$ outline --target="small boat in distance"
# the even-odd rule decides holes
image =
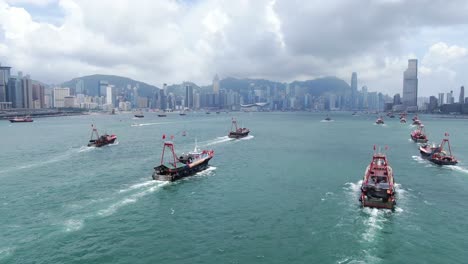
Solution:
[[[378,124],[384,124],[384,121],[381,115],[376,121],[375,123]]]
[[[12,123],[18,123],[29,122],[33,122],[33,120],[30,116],[26,116],[22,118],[16,117],[8,120]]]
[[[186,115],[185,110],[183,110],[179,112],[180,117],[181,116],[185,116]]]
[[[454,165],[458,163],[458,161],[453,155],[451,149],[450,143],[448,137],[448,133],[445,133],[446,138],[444,138],[439,146],[433,146],[425,145],[420,147],[420,151],[421,155],[422,156],[428,159],[433,163],[437,164],[438,165]],[[447,144],[448,148],[448,153],[444,149],[445,144]]]
[[[183,131],[182,134],[182,136],[186,136],[186,131]]]
[[[208,110],[205,114],[211,114]]]
[[[332,120],[327,114],[327,117],[323,120],[326,121],[332,121]]]
[[[239,128],[237,124],[237,120],[234,118],[232,118],[231,130],[228,135],[229,138],[233,138],[237,139],[242,138],[248,136],[248,135],[250,131],[248,128]]]
[[[136,113],[135,112],[134,117],[139,118],[144,118],[144,116],[142,111],[140,111]]]
[[[400,117],[400,123],[406,123],[407,122],[406,118],[402,117],[401,119]]]
[[[99,136],[98,132],[95,126],[91,124],[92,128],[91,139],[89,140],[88,147],[101,147],[109,144],[113,144],[117,138],[116,135],[110,135],[106,134]],[[96,138],[94,140],[93,137],[95,134]]]
[[[410,136],[413,141],[417,143],[427,143],[428,141],[427,135],[426,134],[424,130],[424,125],[420,124],[417,129],[411,132]]]
[[[151,177],[155,180],[164,181],[174,181],[186,177],[191,176],[195,174],[208,168],[208,163],[214,156],[214,150],[206,150],[200,151],[196,143],[195,144],[195,149],[187,154],[183,154],[178,158],[176,154],[174,148],[174,143],[170,141],[164,142],[163,150],[161,158],[161,165],[154,167],[154,171]],[[166,148],[168,148],[171,153],[169,160],[165,162],[164,157]],[[163,139],[165,139],[165,135],[163,135]]]
[[[163,113],[156,115],[159,117],[167,117],[167,116],[163,111]]]
[[[413,120],[413,123],[411,124],[419,126],[423,124],[422,123],[419,119],[417,119]]]
[[[359,200],[363,207],[393,209],[396,203],[395,196],[395,186],[392,168],[389,166],[386,155],[375,151],[375,145],[374,148],[374,153],[370,165],[367,166],[361,187],[361,194]]]

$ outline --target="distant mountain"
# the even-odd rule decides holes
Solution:
[[[138,92],[140,96],[152,96],[155,90],[160,88],[149,84],[124,77],[111,75],[101,75],[97,74],[95,75],[85,76],[73,79],[69,81],[62,83],[61,87],[66,87],[75,88],[79,79],[83,80],[85,88],[88,94],[93,96],[97,95],[99,81],[104,80],[118,88],[124,88],[128,85],[134,87],[138,84],[140,88]],[[343,80],[335,77],[325,77],[312,80],[300,81],[295,81],[289,84],[290,88],[299,87],[314,96],[319,96],[328,93],[342,94],[350,90],[350,85]],[[271,89],[276,88],[282,90],[286,89],[287,83],[278,82],[262,79],[240,79],[228,77],[220,80],[220,89],[237,91],[242,94],[248,94],[249,90],[256,89],[264,90],[268,87]],[[200,86],[192,82],[184,82],[180,84],[169,85],[167,89],[169,93],[173,93],[180,96],[185,96],[185,85],[191,85],[196,90],[207,92],[212,92],[212,85]]]
[[[290,87],[294,87],[297,86],[306,88],[309,93],[314,96],[319,96],[324,94],[330,92],[338,94],[343,93],[351,89],[350,85],[343,80],[335,77],[323,77],[325,78],[320,78],[312,80],[300,81],[295,81],[290,84]]]
[[[112,85],[118,88],[124,88],[128,86],[126,85],[131,85],[131,87],[139,86],[139,90],[138,92],[140,96],[151,96],[156,89],[160,89],[158,87],[142,82],[131,79],[126,77],[111,75],[106,75],[94,74],[96,75],[82,76],[84,77],[75,78],[69,81],[65,82],[61,84],[62,87],[66,87],[75,88],[78,80],[83,80],[85,89],[86,89],[88,95],[96,96],[98,92],[99,80],[108,81]]]

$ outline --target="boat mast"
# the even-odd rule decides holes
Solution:
[[[235,128],[234,132],[235,131],[239,130],[238,129],[237,122],[235,118],[232,118],[231,131],[234,131],[232,129],[234,126]]]
[[[99,135],[97,130],[95,126],[94,128],[94,124],[90,125],[92,126],[92,131],[90,140],[92,140],[94,134],[96,134],[96,139],[99,139]]]

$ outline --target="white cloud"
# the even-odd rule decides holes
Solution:
[[[424,84],[423,95],[437,92],[440,86],[431,83],[442,83],[445,77],[453,85],[467,81],[463,75],[458,73],[464,70],[467,53],[466,45],[449,45],[445,43],[457,43],[456,39],[433,41],[436,36],[426,34],[432,28],[442,33],[453,28],[468,29],[466,16],[467,4],[463,1],[449,4],[418,1],[369,1],[345,2],[336,0],[322,1],[269,0],[247,1],[207,0],[190,2],[165,0],[140,0],[136,2],[121,0],[84,0],[34,1],[30,0],[0,1],[0,35],[0,59],[2,63],[31,74],[34,78],[48,82],[61,82],[80,75],[99,73],[123,75],[158,85],[165,82],[178,82],[190,80],[203,84],[210,82],[215,73],[225,76],[269,78],[280,81],[335,75],[349,81],[352,72],[357,70],[360,85],[367,85],[370,90],[381,90],[391,93],[401,92],[402,74],[407,65],[407,58],[420,56],[420,83]],[[63,11],[64,15],[59,25],[36,21],[26,10],[15,6],[26,3],[40,5],[53,5]],[[425,43],[416,47],[414,43]],[[412,12],[417,8],[420,12]],[[451,33],[446,36],[456,36]]]

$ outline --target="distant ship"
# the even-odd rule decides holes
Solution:
[[[418,126],[422,124],[422,122],[418,119],[413,119],[413,123],[411,124],[416,125]]]
[[[401,119],[400,117],[400,123],[406,123],[406,121],[407,123],[406,118],[402,117]]]
[[[156,115],[159,117],[166,117],[168,116],[164,113]]]
[[[144,116],[142,112],[142,111],[137,112],[139,113],[134,114],[134,117],[139,118],[144,118]]]
[[[206,113],[207,114],[211,114],[208,110]]]
[[[384,121],[382,117],[379,117],[376,121],[375,123],[378,124],[384,124]]]
[[[92,124],[92,129],[91,138],[87,146],[90,147],[101,147],[109,144],[113,144],[117,138],[116,135],[110,135],[106,134],[99,136],[97,129]],[[94,134],[96,136],[94,140],[93,138]]]
[[[161,163],[159,166],[155,167],[152,176],[153,180],[166,181],[175,181],[179,179],[193,175],[208,168],[208,163],[214,156],[214,150],[206,150],[200,151],[195,143],[195,149],[187,154],[182,154],[178,159],[174,149],[174,143],[168,141],[164,143],[163,150],[161,158]],[[166,147],[171,152],[170,161],[164,163],[164,156]],[[165,136],[162,138],[165,139]]]
[[[392,169],[389,165],[385,154],[374,152],[371,163],[366,169],[361,188],[361,194],[359,199],[363,207],[394,209],[396,203],[395,196],[395,186]]]
[[[327,117],[323,120],[326,121],[332,121],[332,120],[327,114]]]
[[[29,122],[33,122],[33,120],[30,116],[26,116],[22,118],[16,117],[8,120],[12,123],[18,123]]]
[[[451,148],[448,137],[448,133],[445,134],[446,138],[444,138],[439,146],[432,145],[434,146],[425,145],[420,147],[420,153],[423,158],[427,158],[430,161],[438,165],[454,165],[458,163],[458,160],[454,157],[452,153]],[[448,149],[448,153],[444,148],[445,144],[447,144]]]
[[[229,138],[233,138],[237,139],[242,138],[248,136],[248,135],[250,131],[248,128],[238,128],[237,121],[236,119],[232,118],[231,130],[228,135]]]
[[[185,116],[186,115],[185,110],[183,110],[179,112],[180,117],[181,116]]]
[[[426,134],[424,131],[424,125],[420,124],[417,129],[413,131],[412,132],[410,135],[412,140],[417,143],[427,143],[428,141],[428,139]]]

